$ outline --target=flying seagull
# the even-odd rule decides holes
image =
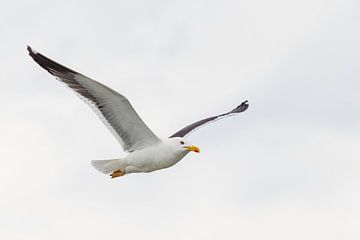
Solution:
[[[117,139],[121,145],[124,151],[129,153],[124,158],[107,160],[95,160],[91,162],[94,167],[103,174],[110,174],[111,178],[119,177],[126,174],[144,172],[150,172],[170,167],[177,163],[191,151],[199,153],[200,149],[196,146],[191,144],[185,137],[205,124],[230,116],[243,112],[249,107],[247,100],[229,112],[203,119],[187,126],[173,134],[168,138],[163,140],[156,136],[146,125],[136,112],[130,103],[127,98],[106,86],[52,60],[28,46],[27,49],[34,61],[70,88],[81,98],[85,100],[92,108]]]

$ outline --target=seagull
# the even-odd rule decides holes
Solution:
[[[112,179],[132,173],[147,173],[173,166],[186,156],[190,152],[200,153],[200,149],[185,138],[191,133],[204,125],[226,117],[232,116],[247,110],[249,106],[248,101],[244,101],[240,105],[228,112],[203,119],[193,123],[183,128],[165,139],[161,139],[153,133],[140,117],[132,106],[127,98],[106,86],[52,60],[28,46],[27,49],[29,54],[35,62],[70,88],[91,107],[116,138],[122,147],[124,151],[128,153],[125,157],[116,159],[104,160],[95,160],[91,161],[93,167],[103,174],[109,174]]]

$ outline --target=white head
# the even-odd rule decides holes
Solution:
[[[169,138],[168,140],[175,150],[175,151],[183,153],[185,153],[185,154],[191,151],[198,153],[200,152],[200,149],[196,146],[192,145],[189,141],[184,138],[180,137]]]

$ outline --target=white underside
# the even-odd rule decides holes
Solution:
[[[126,173],[124,174],[143,172],[150,172],[161,169],[167,168],[172,166],[181,160],[189,151],[180,151],[167,143],[168,142],[160,142],[160,143],[146,148],[129,153],[126,157],[121,159],[105,160],[98,160],[92,161],[92,165],[99,171],[105,174],[108,174],[120,170]]]

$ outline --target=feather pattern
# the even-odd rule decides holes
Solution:
[[[54,61],[39,53],[28,46],[29,55],[43,68],[53,75],[59,80],[64,83],[88,103],[118,140],[125,151],[131,152],[137,150],[156,144],[161,140],[150,130],[136,112],[130,103],[127,98],[102,84],[85,76]]]
[[[171,134],[170,138],[179,137],[184,137],[188,135],[194,131],[206,125],[206,124],[214,122],[223,118],[227,117],[243,112],[247,110],[249,106],[248,101],[246,100],[238,106],[229,112],[214,116],[203,119],[189,125],[183,128],[172,135]]]

